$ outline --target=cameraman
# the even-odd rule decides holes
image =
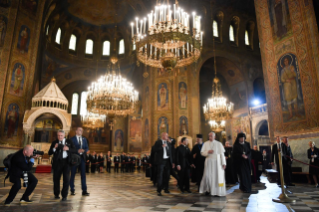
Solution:
[[[32,203],[32,201],[28,199],[31,193],[32,193],[36,186],[38,182],[37,178],[31,173],[29,172],[34,164],[34,158],[35,158],[39,157],[37,156],[39,155],[33,156],[33,152],[34,148],[30,145],[26,145],[25,147],[14,154],[11,160],[10,175],[10,180],[13,184],[13,185],[6,200],[5,201],[5,206],[10,206],[10,204],[13,200],[18,192],[21,188],[21,182],[20,178],[23,178],[23,172],[27,172],[28,180],[27,188],[22,197],[20,200],[20,203]]]

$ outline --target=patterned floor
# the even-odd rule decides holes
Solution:
[[[35,174],[39,181],[38,185],[31,197],[34,203],[27,205],[20,205],[19,201],[24,191],[24,187],[20,191],[10,207],[0,207],[0,211],[30,211],[34,212],[41,211],[93,211],[134,212],[155,211],[178,212],[216,211],[231,212],[245,211],[254,212],[260,212],[264,211],[271,212],[294,211],[319,211],[319,189],[315,189],[314,186],[302,184],[287,189],[287,193],[291,198],[296,199],[296,204],[282,204],[273,202],[272,199],[278,197],[282,190],[275,184],[269,183],[266,177],[262,177],[262,183],[254,184],[252,194],[243,193],[238,189],[238,185],[231,185],[227,187],[227,197],[214,197],[196,193],[197,187],[191,183],[192,194],[181,194],[177,188],[175,179],[171,179],[170,184],[170,194],[163,193],[163,196],[158,197],[155,188],[143,172],[139,173],[134,173],[103,173],[87,174],[88,191],[92,194],[87,197],[81,197],[80,180],[80,175],[76,176],[76,196],[68,196],[68,200],[65,203],[54,199],[53,191],[52,174]],[[0,203],[3,203],[6,198],[11,187],[11,185],[8,181],[5,188],[1,183],[0,192]],[[3,174],[0,179],[3,183]]]

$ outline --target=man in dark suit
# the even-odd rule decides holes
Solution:
[[[175,166],[171,151],[172,151],[172,147],[168,141],[169,138],[167,133],[163,132],[161,135],[161,139],[159,139],[155,142],[154,146],[155,156],[154,160],[156,161],[157,167],[157,190],[158,196],[162,196],[161,192],[164,187],[165,189],[165,193],[170,193],[168,189],[168,187],[170,172],[171,167],[175,168]]]
[[[96,163],[98,162],[98,158],[95,151],[94,151],[92,155],[91,156],[90,160],[91,164],[91,173],[95,173],[96,169]]]
[[[115,154],[117,155],[113,157],[114,167],[114,172],[118,173],[119,169],[120,157],[118,154],[118,153]]]
[[[6,206],[10,206],[10,204],[13,200],[18,192],[21,188],[21,182],[20,178],[23,178],[23,172],[27,172],[28,180],[28,184],[26,189],[21,199],[20,198],[20,203],[33,203],[31,202],[33,201],[29,200],[29,197],[35,188],[37,184],[38,180],[37,179],[33,174],[29,172],[34,164],[34,158],[37,158],[37,156],[33,156],[33,147],[29,145],[26,145],[25,147],[14,154],[11,159],[10,175],[10,180],[13,184],[8,196],[5,201],[4,205]]]
[[[68,190],[70,178],[70,174],[71,164],[70,166],[71,161],[72,153],[76,153],[77,151],[72,141],[73,140],[67,139],[65,137],[65,132],[62,130],[58,130],[57,135],[58,139],[52,142],[51,146],[49,150],[49,155],[54,155],[52,167],[54,172],[53,172],[54,194],[56,199],[59,199],[60,187],[60,181],[62,173],[63,175],[63,186],[61,194],[62,196],[62,201],[66,201],[67,200]]]
[[[142,159],[141,158],[142,162],[143,169],[145,172],[147,165],[148,167],[148,160],[146,155],[145,153]]]
[[[192,155],[194,163],[196,178],[195,176],[196,181],[196,185],[198,185],[198,190],[199,192],[199,187],[202,179],[204,170],[205,162],[206,157],[202,156],[201,153],[201,149],[203,145],[203,143],[202,138],[203,138],[202,134],[198,134],[196,135],[197,139],[197,144],[195,145],[194,146],[192,150]]]
[[[107,172],[110,173],[111,173],[111,169],[112,159],[112,155],[110,151],[109,150],[106,156],[107,168]]]
[[[176,152],[175,148],[176,140],[173,138],[169,137],[168,142],[170,143],[171,149],[172,158],[175,160],[175,152]],[[170,174],[170,175],[174,177],[176,179],[177,183],[178,187],[179,185],[179,175],[176,174],[176,170],[175,169],[176,167],[173,168],[171,165]],[[164,190],[166,189],[165,187]]]
[[[124,173],[125,172],[126,164],[127,161],[125,153],[123,152],[120,158],[121,158],[121,172]]]
[[[131,170],[131,157],[129,153],[128,153],[126,157],[126,162],[127,160],[125,167],[126,165],[126,172],[130,172]]]
[[[292,184],[292,168],[291,168],[293,160],[293,155],[290,146],[288,142],[288,137],[286,136],[283,137],[283,142],[285,145],[287,149],[286,148],[286,153],[285,158],[286,158],[283,162],[283,167],[285,175],[287,176],[285,180],[286,186],[295,186],[295,184]],[[287,157],[288,155],[289,157],[289,158]]]
[[[280,187],[281,184],[280,175],[279,161],[278,157],[278,153],[279,149],[281,149],[282,155],[282,161],[285,160],[286,151],[286,147],[281,141],[279,136],[276,137],[276,142],[272,147],[271,164],[274,165],[274,158],[275,156],[275,160],[277,172],[277,183]],[[283,172],[284,178],[285,179],[286,177],[285,172]]]
[[[190,151],[188,147],[187,148],[188,140],[185,136],[181,139],[181,143],[179,147],[177,147],[176,152],[176,166],[178,171],[179,179],[179,187],[182,193],[185,191],[189,193],[191,193],[190,188],[190,170],[191,166],[195,166],[192,163],[192,156]]]
[[[90,150],[88,150],[86,154],[86,173],[89,173],[89,169],[91,157]]]
[[[136,157],[133,155],[131,155],[131,172],[134,172],[135,171],[136,161]]]
[[[76,147],[77,153],[81,158],[81,162],[79,166],[74,166],[71,168],[71,172],[70,185],[71,195],[75,195],[75,188],[74,181],[77,168],[79,167],[79,168],[81,175],[82,195],[85,196],[89,196],[89,193],[87,192],[86,177],[86,173],[85,169],[87,159],[86,158],[86,154],[88,150],[88,144],[87,139],[82,136],[83,132],[83,128],[81,127],[77,127],[75,136],[71,138],[71,140],[75,146]]]

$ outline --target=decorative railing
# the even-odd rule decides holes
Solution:
[[[267,103],[265,103],[265,104],[253,107],[250,107],[249,110],[250,115],[255,115],[268,112],[267,105]]]

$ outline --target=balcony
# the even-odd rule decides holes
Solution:
[[[265,104],[253,107],[251,107],[249,108],[249,112],[250,116],[263,115],[268,114],[267,103],[265,103]]]

